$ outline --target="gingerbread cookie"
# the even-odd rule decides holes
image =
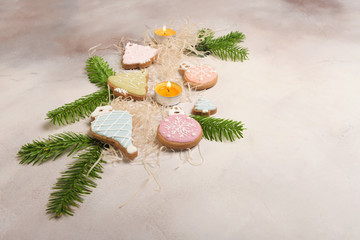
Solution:
[[[114,96],[118,97],[120,96],[125,97],[129,97],[135,100],[145,100],[148,88],[147,85],[149,75],[147,70],[134,70],[132,71],[128,71],[120,73],[115,76],[110,76],[107,83],[110,88],[113,92]]]
[[[129,69],[146,68],[150,66],[156,59],[158,54],[158,50],[150,47],[151,46],[144,46],[133,43],[128,42],[126,45],[123,57],[122,58],[122,67],[125,69]]]
[[[191,64],[186,62],[182,63],[179,67],[179,73],[182,75],[184,75],[187,70],[191,67]]]
[[[132,140],[132,116],[126,111],[114,110],[109,106],[102,107],[98,107],[91,115],[92,119],[95,119],[91,122],[90,133],[94,138],[99,140],[110,144],[114,146],[120,150],[130,159],[134,159],[138,154],[137,148],[133,145]]]
[[[105,106],[98,107],[93,111],[95,112],[92,112],[90,116],[92,121],[96,119],[95,118],[101,115],[111,112],[114,109],[110,106],[109,105]]]
[[[176,106],[171,109],[169,117],[162,120],[158,128],[157,134],[157,138],[161,144],[168,147],[179,150],[195,147],[199,143],[202,138],[203,134],[202,129],[200,125],[197,121],[190,117],[184,114],[184,110]]]
[[[215,114],[217,111],[217,107],[207,99],[204,97],[200,97],[193,108],[192,113],[198,115],[205,115],[209,116]]]
[[[212,87],[216,84],[218,79],[218,75],[215,69],[211,67],[204,65],[200,64],[189,68],[185,71],[184,76],[184,80],[189,83],[191,87],[192,87],[196,90],[200,90],[207,89]]]

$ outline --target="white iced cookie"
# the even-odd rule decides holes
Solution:
[[[173,107],[168,110],[170,111],[168,111],[170,116],[172,115],[176,115],[185,114],[184,110],[180,107],[176,106],[173,106]]]
[[[180,74],[184,75],[184,74],[189,68],[193,66],[191,63],[185,61],[185,63],[184,61],[181,65],[180,63],[179,70]]]
[[[91,115],[92,120],[93,120],[97,117],[101,115],[105,114],[112,111],[114,109],[109,105],[105,106],[103,106],[97,107],[93,113]]]

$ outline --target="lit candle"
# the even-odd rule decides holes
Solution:
[[[178,104],[180,101],[182,90],[181,86],[176,83],[168,81],[169,82],[161,82],[155,86],[155,98],[158,103],[162,105],[169,106]]]
[[[161,42],[163,42],[165,40],[175,36],[176,35],[176,31],[172,29],[168,28],[164,25],[162,29],[156,29],[154,32],[155,40],[160,43]]]

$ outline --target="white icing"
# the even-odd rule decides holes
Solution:
[[[172,115],[178,115],[185,114],[184,110],[182,108],[177,106],[173,106],[169,111],[169,115],[171,116]]]
[[[94,118],[99,117],[97,116],[103,115],[112,111],[113,110],[111,106],[107,105],[108,106],[103,106],[97,107],[93,113],[91,113],[91,117]]]
[[[167,122],[163,120],[159,126],[159,130],[162,134],[161,135],[167,140],[171,142],[187,143],[192,142],[201,135],[202,130],[200,125],[197,121],[192,118],[188,119],[186,115],[182,114],[183,115],[173,115],[168,117],[169,121]]]
[[[133,153],[137,152],[137,148],[135,146],[131,144],[131,145],[126,148],[126,149],[129,154],[133,154]]]
[[[189,69],[189,68],[193,66],[193,65],[188,62],[184,61],[186,62],[184,62],[180,65],[180,69],[182,70],[186,70],[185,71]]]
[[[171,124],[170,125],[166,124],[165,127],[168,131],[169,130],[172,135],[179,134],[177,135],[181,138],[187,137],[190,133],[192,128],[193,129],[195,127],[194,123],[190,121],[183,121],[179,116],[175,116],[175,121]]]
[[[123,93],[121,94],[127,95],[128,91],[124,89],[118,88],[116,88],[113,90],[119,93]]]

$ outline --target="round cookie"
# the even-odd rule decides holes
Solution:
[[[200,64],[189,68],[185,71],[184,76],[184,80],[189,83],[191,87],[192,87],[196,90],[200,90],[207,89],[212,87],[216,84],[218,79],[218,75],[215,69],[209,66],[204,65]]]
[[[157,133],[157,140],[165,146],[178,150],[180,150],[194,147],[201,141],[203,134],[202,129],[200,125],[197,121],[190,117],[184,114],[184,112],[178,107],[173,107],[172,112],[170,112],[170,116],[162,120],[158,128]]]

